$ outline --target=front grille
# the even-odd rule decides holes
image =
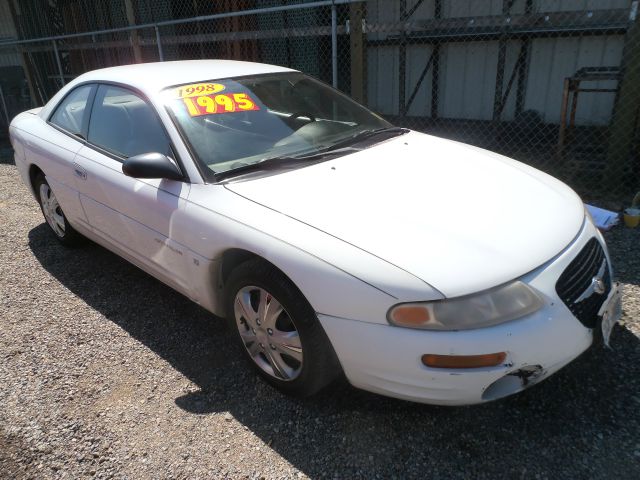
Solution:
[[[604,251],[602,247],[596,238],[591,238],[576,257],[561,275],[556,284],[556,292],[565,304],[582,324],[588,328],[595,328],[598,320],[598,312],[611,289],[611,278]],[[605,266],[602,277],[605,287],[605,292],[600,294],[594,292],[588,297],[576,302],[591,286],[593,278],[597,276],[604,262]]]

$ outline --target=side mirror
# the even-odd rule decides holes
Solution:
[[[125,175],[136,178],[161,178],[173,180],[183,180],[183,176],[175,164],[164,154],[154,152],[142,154],[130,157],[125,160],[122,166],[122,170]]]

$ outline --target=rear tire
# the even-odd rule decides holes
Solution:
[[[75,246],[83,242],[84,237],[75,230],[68,222],[65,215],[45,177],[43,174],[38,174],[34,181],[34,190],[40,207],[49,229],[58,241],[66,246]]]
[[[232,272],[225,286],[226,309],[228,323],[245,357],[260,376],[270,384],[288,394],[299,396],[310,396],[329,384],[342,372],[334,351],[312,307],[293,283],[280,271],[262,259],[254,259],[241,264]]]

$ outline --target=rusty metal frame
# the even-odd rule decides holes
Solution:
[[[556,155],[556,160],[563,163],[565,149],[566,145],[575,126],[575,121],[578,104],[578,97],[580,92],[603,93],[613,93],[618,91],[618,88],[613,89],[609,88],[580,88],[581,82],[588,82],[613,80],[619,82],[621,77],[620,67],[585,67],[578,70],[573,76],[565,78],[564,83],[560,117],[560,122]],[[569,111],[569,102],[571,99],[571,109]],[[569,112],[569,120],[567,123],[567,114]]]

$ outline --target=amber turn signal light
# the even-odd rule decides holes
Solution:
[[[391,312],[390,317],[394,324],[402,326],[417,327],[421,326],[429,322],[430,318],[430,315],[428,310],[422,306],[406,306],[402,305],[394,308]]]
[[[497,353],[478,355],[447,355],[425,354],[421,357],[423,364],[429,367],[436,368],[461,369],[472,368],[492,367],[499,365],[504,362],[506,355],[506,351]]]

